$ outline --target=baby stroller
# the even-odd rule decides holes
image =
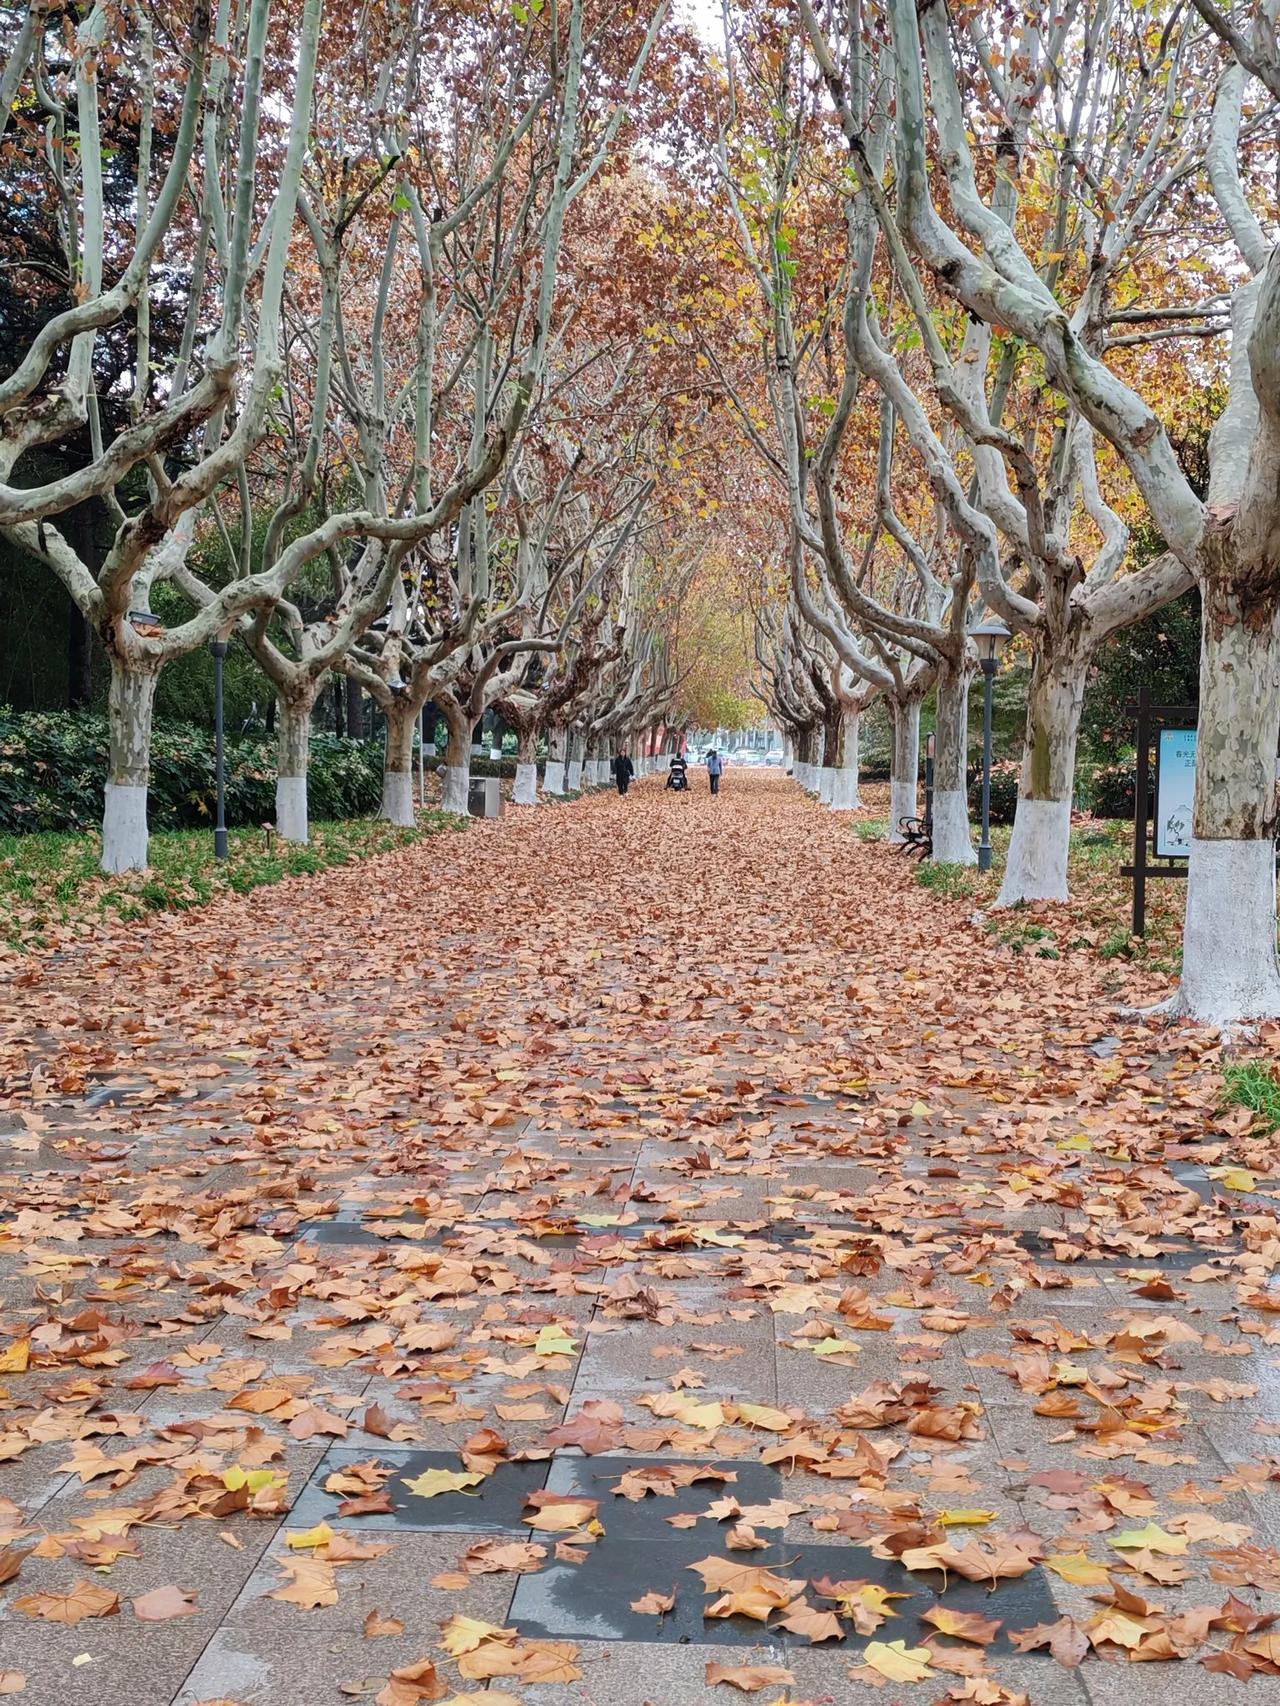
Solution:
[[[666,786],[669,791],[688,791],[687,763],[682,756],[676,755],[671,762]]]

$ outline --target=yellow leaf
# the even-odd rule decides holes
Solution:
[[[1079,1133],[1060,1142],[1055,1146],[1061,1151],[1091,1151],[1092,1146],[1089,1138],[1084,1133]]]
[[[1212,1169],[1210,1175],[1231,1190],[1249,1192],[1254,1190],[1256,1181],[1254,1174],[1247,1169],[1239,1167],[1229,1167],[1221,1169]]]
[[[870,1642],[865,1650],[864,1659],[869,1666],[888,1679],[898,1682],[917,1682],[936,1675],[929,1662],[931,1655],[927,1648],[908,1648],[903,1640],[891,1642]]]
[[[236,1465],[223,1473],[222,1480],[229,1491],[237,1491],[246,1487],[252,1494],[260,1491],[276,1482],[278,1477],[276,1472],[268,1469],[258,1469],[248,1470]]]
[[[0,1355],[0,1372],[9,1373],[19,1373],[27,1371],[29,1365],[30,1339],[17,1340]]]
[[[958,1508],[941,1511],[936,1520],[942,1526],[974,1526],[986,1524],[996,1520],[998,1512],[976,1508]]]
[[[1110,1538],[1109,1543],[1113,1548],[1121,1550],[1134,1549],[1145,1549],[1170,1556],[1180,1556],[1187,1551],[1190,1542],[1185,1535],[1172,1535],[1154,1522],[1149,1522],[1145,1527],[1126,1531]]]
[[[815,1355],[820,1357],[844,1354],[859,1354],[861,1348],[856,1342],[846,1341],[836,1337],[829,1337],[814,1343],[810,1347]]]
[[[1082,1550],[1074,1554],[1051,1555],[1044,1560],[1045,1566],[1066,1581],[1079,1585],[1095,1585],[1109,1582],[1110,1578],[1107,1567],[1090,1559]]]
[[[327,1522],[322,1522],[306,1532],[286,1532],[286,1541],[288,1548],[294,1550],[303,1550],[312,1549],[328,1544],[334,1537],[334,1532]]]
[[[454,1614],[442,1625],[441,1642],[447,1652],[456,1657],[464,1653],[474,1651],[487,1641],[513,1642],[518,1634],[515,1628],[505,1629],[487,1622],[460,1614]]]
[[[734,1420],[749,1426],[775,1432],[784,1432],[792,1427],[794,1419],[778,1408],[752,1403],[740,1403],[732,1406]],[[719,1409],[718,1405],[701,1407]],[[700,1422],[693,1425],[703,1426],[707,1424]]]
[[[577,1348],[576,1341],[567,1336],[563,1328],[556,1325],[547,1325],[540,1330],[534,1345],[535,1354],[539,1356],[573,1355]]]
[[[476,1472],[452,1471],[432,1468],[411,1479],[402,1479],[402,1483],[411,1493],[423,1498],[431,1498],[445,1493],[462,1492],[485,1479],[483,1474]]]

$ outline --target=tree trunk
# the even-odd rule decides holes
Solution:
[[[903,818],[918,818],[920,698],[912,695],[904,699],[891,701],[893,734],[891,762],[891,810],[888,840],[897,844],[906,840],[900,826]]]
[[[448,731],[442,792],[441,809],[454,815],[467,816],[469,811],[469,794],[471,751],[471,728],[465,714],[451,714],[446,709],[445,716]]]
[[[783,746],[783,767],[784,773],[789,775],[793,773],[795,762],[794,744],[791,735],[787,733],[784,737]]]
[[[276,814],[276,828],[282,839],[305,845],[309,839],[308,791],[307,777],[311,723],[318,689],[316,684],[310,683],[290,695],[278,690]]]
[[[968,666],[954,667],[944,661],[940,662],[936,684],[937,715],[934,772],[932,859],[937,863],[971,865],[977,862],[972,843],[968,814],[966,768],[968,721],[968,692],[972,671]]]
[[[397,697],[386,711],[383,790],[379,816],[401,827],[413,827],[415,820],[413,789],[413,744],[417,713],[412,705]]]
[[[569,755],[566,782],[567,791],[573,793],[581,792],[583,784],[583,757],[584,747],[581,735],[575,730],[569,730],[566,739],[566,749]]]
[[[830,802],[833,811],[847,811],[861,809],[862,804],[859,792],[859,753],[860,711],[853,709],[845,712],[842,718],[836,766],[833,772],[833,787]]]
[[[147,798],[152,717],[159,669],[131,666],[112,653],[108,710],[109,732],[109,766],[104,795],[102,870],[112,873],[146,869],[148,850]]]
[[[1193,837],[1190,850],[1181,983],[1172,1010],[1219,1026],[1280,1015],[1280,967],[1277,963],[1275,858],[1277,745],[1280,740],[1280,611],[1271,598],[1251,603],[1242,598],[1229,577],[1212,574],[1202,579],[1203,615]],[[1224,549],[1210,534],[1211,548]]]
[[[821,803],[831,806],[834,796],[837,769],[841,763],[841,752],[843,729],[843,717],[837,709],[823,723],[823,758],[822,769],[818,779],[818,796]]]
[[[1087,676],[1087,660],[1072,650],[1055,659],[1038,646],[1034,659],[1028,697],[1024,749],[1014,825],[1003,881],[996,904],[1001,907],[1037,900],[1066,901],[1068,897],[1068,854],[1077,739]]]
[[[550,731],[548,745],[548,756],[544,774],[543,788],[545,793],[553,795],[562,795],[565,790],[566,756],[568,740],[567,733],[563,728],[554,728]]]
[[[518,733],[517,762],[512,804],[523,806],[536,806],[538,802],[538,785],[536,760],[537,738],[537,729],[520,729]]]

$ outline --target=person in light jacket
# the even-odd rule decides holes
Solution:
[[[715,749],[711,749],[707,754],[706,763],[709,776],[711,793],[716,796],[719,792],[721,777],[723,773],[723,760]]]
[[[616,757],[613,764],[614,776],[619,796],[625,796],[634,774],[634,765],[629,756],[624,752],[620,752]]]

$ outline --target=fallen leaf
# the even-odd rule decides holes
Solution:
[[[705,1667],[704,1680],[707,1686],[724,1684],[743,1692],[755,1692],[769,1686],[788,1686],[794,1682],[794,1674],[784,1667],[773,1665],[744,1665],[730,1666],[708,1661]]]

